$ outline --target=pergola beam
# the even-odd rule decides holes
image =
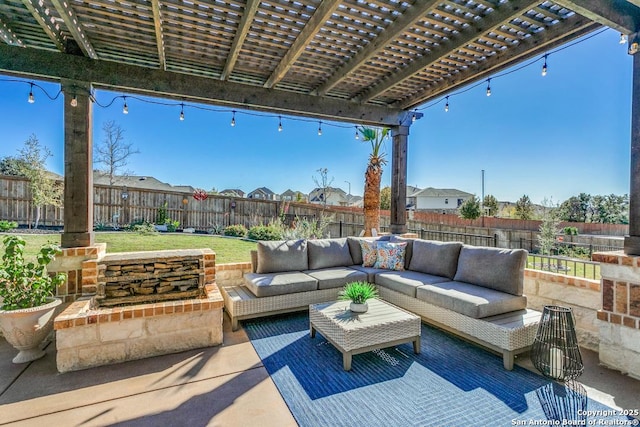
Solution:
[[[55,0],[50,0],[65,23],[68,30],[84,54],[90,58],[97,59],[97,55],[87,36],[82,28],[75,12],[67,1]]]
[[[22,42],[11,29],[9,26],[7,26],[0,18],[0,38],[6,42],[9,45],[24,47],[24,45]]]
[[[23,3],[40,26],[47,35],[61,52],[65,52],[65,39],[58,25],[49,14],[49,11],[44,8],[35,0],[22,0]]]
[[[158,57],[160,69],[167,71],[164,44],[164,39],[162,27],[162,23],[159,0],[151,0],[154,21],[154,25],[156,37],[156,41],[158,53]]]
[[[271,88],[281,81],[295,62],[303,52],[306,47],[313,39],[333,13],[337,9],[342,2],[338,0],[323,0],[295,40],[291,47],[287,52],[264,85],[265,88]]]
[[[501,5],[476,24],[465,29],[456,37],[451,38],[449,42],[443,43],[421,58],[413,62],[408,66],[392,74],[386,79],[379,84],[368,89],[353,99],[364,102],[367,102],[380,95],[438,61],[447,56],[452,52],[498,27],[504,23],[523,13],[529,8],[539,3],[539,0],[516,0]]]
[[[266,88],[144,67],[101,60],[92,60],[82,56],[59,53],[36,49],[26,49],[4,45],[0,45],[0,70],[5,73],[23,76],[30,76],[46,80],[58,81],[64,79],[91,82],[94,88],[120,91],[177,100],[181,102],[194,102],[211,105],[216,105],[309,117],[316,119],[329,120],[378,126],[394,126],[406,123],[411,117],[411,113],[397,108],[358,103],[346,100],[295,93],[288,91]]]
[[[259,6],[261,0],[248,0],[245,7],[242,17],[237,30],[224,68],[220,77],[221,80],[226,80],[233,71],[236,62],[240,53],[242,46],[251,27],[251,25]]]
[[[439,0],[419,0],[392,23],[380,34],[371,43],[367,45],[341,67],[337,69],[327,81],[317,88],[315,92],[320,95],[324,95],[353,71],[360,67],[364,63],[383,49],[392,41],[397,37],[406,31],[431,10],[437,6],[440,2]]]
[[[451,79],[445,80],[442,84],[433,86],[420,93],[409,98],[396,106],[405,109],[411,109],[451,92],[457,88],[484,79],[488,76],[549,50],[601,28],[600,24],[594,23],[588,19],[579,15],[574,15],[565,21],[560,29],[560,25],[551,27],[545,31],[543,36],[535,39],[529,38],[522,41],[516,46],[509,49],[503,53],[495,55],[468,68]],[[571,27],[571,31],[567,31],[567,27]]]
[[[624,34],[629,34],[638,31],[640,24],[640,0],[634,0],[630,1],[620,0],[554,0],[554,3],[560,5],[596,22],[614,29]]]

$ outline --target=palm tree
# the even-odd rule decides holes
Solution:
[[[379,230],[380,218],[379,220],[380,204],[380,184],[383,171],[383,167],[387,162],[385,158],[386,154],[381,151],[383,141],[388,136],[389,128],[378,129],[363,127],[358,129],[363,137],[363,142],[371,142],[371,152],[369,156],[369,160],[365,174],[364,203],[364,220],[365,236],[371,236],[371,229]]]

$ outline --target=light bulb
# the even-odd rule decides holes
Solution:
[[[123,111],[122,109],[123,114],[127,114],[129,113],[128,108],[126,101],[125,99],[123,106]]]
[[[490,83],[490,79],[486,82],[488,83],[487,87],[486,94],[487,97],[491,96],[491,90]]]
[[[75,94],[70,102],[71,107],[77,107],[78,104],[77,97]]]
[[[230,125],[233,127],[235,127],[236,124],[235,119],[235,111],[232,111],[232,119]]]
[[[449,100],[448,102],[449,97],[448,96],[446,97],[445,112],[448,112],[449,110]]]
[[[357,128],[356,127],[355,135],[355,139],[358,140],[359,140],[359,133]]]
[[[323,135],[322,134],[322,131],[321,126],[322,122],[319,122],[318,135],[319,136]]]
[[[185,105],[181,104],[181,110],[180,115],[179,117],[180,121],[184,121],[185,118],[184,113],[184,109],[183,111],[184,106]]]
[[[620,44],[624,44],[628,42],[628,38],[627,35],[621,33],[619,42]]]
[[[32,91],[33,85],[32,83],[31,86],[28,98],[28,102],[32,104],[35,102],[35,99]]]
[[[282,124],[281,118],[279,116],[279,120],[278,131],[281,132],[282,132],[283,129]]]
[[[412,119],[411,120],[413,124],[417,119],[415,112],[412,116]]]
[[[543,75],[541,76],[546,76],[547,72],[547,55],[544,55],[544,61],[541,74]]]

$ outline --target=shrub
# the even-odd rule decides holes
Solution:
[[[565,235],[578,235],[578,229],[575,227],[567,226],[569,227],[564,227],[563,231]]]
[[[4,232],[12,230],[18,227],[18,223],[13,221],[0,220],[0,232]]]
[[[167,231],[170,232],[175,232],[180,225],[180,222],[176,220],[177,221],[173,221],[169,219],[166,219],[165,224],[167,227]]]
[[[282,234],[279,227],[272,225],[266,225],[268,226],[261,225],[257,225],[259,226],[254,226],[249,229],[247,237],[253,240],[278,240],[282,239]]]
[[[148,222],[143,220],[139,220],[129,224],[124,227],[125,231],[134,232],[139,234],[146,235],[156,234],[157,232],[153,223]]]
[[[234,225],[227,226],[224,230],[224,235],[226,236],[239,237],[245,237],[247,234],[247,229],[244,225],[238,224]]]

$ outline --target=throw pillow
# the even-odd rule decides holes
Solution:
[[[377,252],[377,242],[375,241],[360,240],[360,244],[362,253],[362,261],[363,259],[362,266],[365,267],[373,267],[377,260],[378,255]]]
[[[373,268],[395,270],[404,270],[405,255],[407,243],[400,243],[378,242],[377,249],[377,260]]]

